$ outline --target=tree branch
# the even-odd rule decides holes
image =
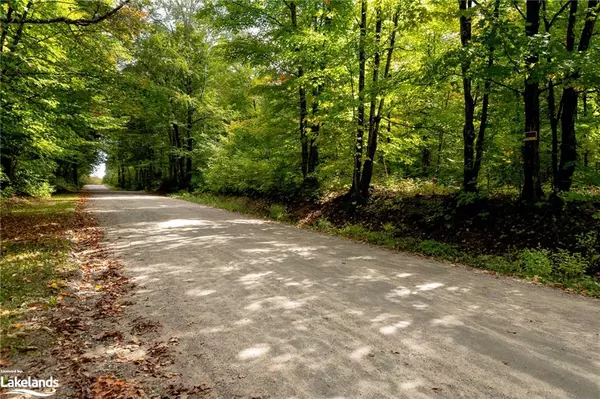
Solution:
[[[124,0],[114,8],[106,13],[92,18],[87,18],[71,19],[66,17],[62,17],[42,19],[35,18],[16,20],[6,17],[0,18],[0,22],[8,24],[20,23],[25,24],[43,24],[64,23],[68,25],[86,26],[96,24],[111,17],[113,15],[120,11],[124,6],[131,2],[131,0]]]
[[[522,95],[523,93],[523,92],[519,90],[504,84],[497,81],[493,79],[489,78],[490,82],[491,82],[497,85],[505,88],[510,90],[514,92]]]
[[[516,0],[514,0],[513,3],[513,5],[523,18],[526,19],[526,17],[522,11],[519,7]]]
[[[551,27],[561,13],[566,9],[570,2],[568,0],[554,15],[551,20],[547,23],[546,30],[549,31]]]

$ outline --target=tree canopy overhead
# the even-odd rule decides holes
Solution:
[[[105,153],[108,184],[133,189],[191,190],[198,189],[233,194],[314,198],[331,191],[346,192],[354,201],[366,201],[375,187],[393,187],[403,181],[420,181],[468,192],[513,190],[526,202],[600,183],[600,46],[597,1],[432,0],[424,3],[405,0],[235,0],[86,1],[10,0],[2,4],[1,26],[2,192],[40,193],[52,187],[76,187]]]

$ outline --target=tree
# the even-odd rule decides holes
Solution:
[[[559,191],[569,191],[571,187],[573,175],[577,159],[577,143],[575,131],[575,120],[578,104],[579,92],[575,85],[580,76],[580,72],[577,67],[566,75],[561,101],[562,108],[561,123],[561,133],[560,162],[558,172],[558,176],[557,187]],[[577,48],[578,54],[580,57],[585,55],[589,48],[592,37],[594,33],[594,27],[597,19],[598,7],[599,2],[596,0],[589,0],[585,14],[585,20]],[[566,42],[566,49],[569,53],[573,53],[575,46],[575,28],[577,16],[578,1],[571,1],[570,3]]]
[[[117,73],[117,54],[121,54],[121,41],[128,41],[135,33],[139,18],[136,10],[125,1],[113,7],[108,1],[74,2],[45,2],[29,0],[25,2],[10,1],[3,5],[5,16],[0,19],[2,30],[0,41],[2,56],[0,60],[1,100],[1,150],[3,191],[35,195],[47,193],[54,186],[65,189],[76,189],[81,183],[83,176],[90,173],[100,154],[100,138],[103,133],[119,125],[119,121],[111,116],[103,93],[110,81]],[[81,15],[73,20],[69,15]],[[129,23],[127,31],[122,28]]]
[[[530,140],[525,141],[523,149],[524,167],[524,178],[522,194],[522,199],[530,202],[538,200],[544,195],[540,175],[540,157],[539,153],[540,135],[540,107],[539,96],[540,94],[539,83],[535,75],[536,71],[536,67],[539,57],[534,47],[530,44],[532,48],[525,60],[527,75],[525,79],[524,90],[525,126],[525,135],[531,135]],[[527,1],[525,33],[528,39],[532,40],[539,32],[541,2],[535,1]]]

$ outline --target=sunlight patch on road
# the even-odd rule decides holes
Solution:
[[[402,329],[406,328],[412,324],[410,321],[401,321],[392,325],[382,327],[379,329],[380,333],[384,334],[385,335],[389,335],[395,333],[398,329]]]
[[[435,283],[430,283],[426,284],[418,285],[415,287],[419,290],[417,291],[427,291],[435,289],[440,287],[444,285],[443,283],[437,283],[433,282]]]
[[[437,326],[451,327],[452,326],[460,326],[464,324],[456,318],[456,317],[452,315],[448,315],[441,318],[433,319],[431,322],[432,325]]]
[[[411,294],[411,290],[406,287],[400,286],[398,287],[387,294],[386,295],[386,299],[391,300],[389,301],[395,302],[399,301],[399,298],[403,298],[408,296]]]
[[[238,358],[245,360],[258,358],[266,354],[271,349],[269,345],[265,344],[259,344],[253,347],[245,349],[238,353]]]
[[[364,357],[371,353],[371,347],[367,346],[363,346],[353,351],[349,356],[352,360],[359,361]]]
[[[253,285],[258,283],[260,279],[268,275],[274,273],[271,271],[266,271],[268,272],[258,273],[253,273],[245,275],[239,278],[238,277],[238,281],[242,283],[244,285]]]
[[[189,226],[199,226],[214,225],[214,223],[202,220],[186,219],[174,219],[167,221],[158,223],[158,228],[173,228]]]
[[[216,290],[204,289],[195,288],[186,292],[186,295],[197,296],[207,296],[212,294],[216,292]]]

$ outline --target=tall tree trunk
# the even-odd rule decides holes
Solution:
[[[356,135],[354,157],[353,180],[351,191],[354,198],[360,198],[360,184],[362,164],[363,141],[365,121],[365,79],[366,57],[365,48],[367,17],[367,0],[361,0],[361,19],[360,26],[359,49],[359,67],[358,90],[357,124],[357,130]]]
[[[29,0],[25,7],[23,12],[20,16],[17,28],[12,38],[12,42],[8,45],[8,49],[10,54],[14,54],[21,39],[22,39],[25,22],[27,18],[29,11],[33,4],[33,0]],[[6,76],[7,68],[6,64],[2,63],[2,67],[0,73],[0,81],[9,81],[11,78]],[[9,31],[7,23],[2,28],[2,32],[1,36],[2,42],[2,52],[3,50],[4,42]]]
[[[556,113],[556,109],[554,85],[553,79],[548,79],[548,96],[547,94],[548,112],[552,136],[551,152],[552,151],[551,157],[552,167],[552,178],[553,190],[556,194],[558,190],[558,129],[559,115],[561,111],[559,106],[559,114]]]
[[[311,136],[309,142],[309,155],[307,173],[310,175],[315,171],[318,164],[319,158],[317,141],[320,134],[320,130],[321,126],[320,122],[314,122],[314,120],[311,124]],[[312,118],[318,118],[319,104],[320,87],[313,87],[312,92],[313,99],[312,104]]]
[[[377,1],[375,11],[376,18],[375,31],[375,51],[373,64],[372,85],[372,90],[370,103],[367,148],[367,153],[364,162],[360,185],[361,197],[366,199],[369,195],[369,191],[373,170],[374,158],[375,158],[377,142],[376,120],[377,116],[376,112],[378,91],[377,86],[379,78],[380,58],[380,51],[379,47],[381,38],[382,19],[381,12],[381,3]]]
[[[426,145],[422,148],[421,155],[421,171],[423,175],[423,176],[427,176],[430,169],[431,163],[431,146],[429,142],[429,136],[425,135],[423,137],[423,141]]]
[[[318,119],[319,113],[320,96],[323,90],[323,79],[321,79],[319,84],[313,84],[312,95],[312,115],[313,121],[311,124],[311,133],[309,149],[308,169],[307,171],[309,175],[315,172],[319,162],[318,140],[321,128],[321,123]],[[329,3],[325,1],[325,19],[324,28],[331,24],[331,18],[328,13]],[[325,70],[326,64],[325,59],[321,59],[320,68],[321,74]],[[319,184],[314,176],[309,178],[309,184],[313,186]],[[314,22],[314,27],[315,33],[318,29],[318,20],[315,15]],[[324,51],[327,40],[324,39],[322,46]]]
[[[368,197],[373,171],[378,142],[378,136],[385,100],[385,96],[381,96],[377,109],[374,106],[378,92],[375,89],[371,103],[371,113],[369,122],[369,134],[367,152],[367,156],[364,163],[363,172],[361,180],[361,193],[364,198]],[[388,80],[391,76],[391,66],[395,44],[399,17],[399,10],[397,10],[393,16],[393,26],[390,39],[384,71],[384,78]],[[376,17],[376,44],[379,45],[380,39],[382,22],[381,13],[381,5],[377,2]],[[373,80],[374,88],[377,87],[378,74],[380,58],[379,50],[377,50],[374,61]],[[388,113],[388,123],[390,118]]]
[[[464,112],[463,139],[463,187],[465,191],[470,192],[476,191],[476,182],[473,177],[475,132],[474,123],[475,104],[472,95],[472,78],[469,76],[470,60],[464,59],[461,64],[463,90]],[[467,49],[470,44],[472,37],[471,17],[465,13],[472,7],[471,0],[459,0],[459,8],[461,12],[460,19],[460,36],[463,49]]]
[[[480,122],[475,149],[475,158],[472,173],[472,179],[475,190],[476,189],[482,162],[484,149],[485,133],[487,126],[489,103],[489,97],[491,86],[491,80],[489,76],[494,63],[494,54],[495,48],[494,44],[497,22],[499,18],[500,0],[496,0],[494,4],[493,16],[490,42],[488,46],[488,56],[487,69],[488,77],[485,79]]]
[[[587,93],[588,92],[584,91],[582,99],[583,105],[583,115],[584,119],[586,118],[588,113]],[[584,148],[583,159],[583,164],[586,169],[589,165],[589,149],[586,145],[586,148]],[[586,142],[587,140],[587,131],[585,137]]]
[[[550,77],[547,82],[547,96],[548,116],[552,135],[551,152],[552,185],[553,192],[555,195],[558,191],[558,125],[561,111],[561,107],[560,105],[557,113],[556,107],[555,84],[552,78]],[[547,3],[544,1],[542,5],[544,16],[545,31],[549,36],[551,33],[552,20],[549,20],[546,15],[547,9]],[[547,59],[548,64],[552,64],[552,57],[548,56]]]
[[[178,181],[178,188],[185,188],[186,179],[185,158],[181,154],[177,156],[178,162],[178,170],[179,174]],[[174,135],[176,146],[180,151],[183,147],[181,137],[179,131],[179,126],[177,123],[173,123]]]
[[[522,193],[521,195],[523,200],[530,202],[540,199],[543,195],[539,173],[540,171],[539,147],[540,129],[540,120],[539,85],[537,81],[533,78],[531,70],[538,61],[538,54],[533,50],[526,59],[526,65],[528,74],[525,80],[524,89],[525,127],[525,132],[535,132],[535,140],[525,141],[523,146],[524,170],[524,179]],[[540,22],[540,9],[541,3],[537,1],[528,1],[526,5],[527,6],[526,19],[526,25],[525,29],[527,38],[531,38],[538,34]]]
[[[299,125],[301,148],[301,169],[304,180],[306,179],[309,172],[309,141],[307,135],[307,123],[306,118],[308,114],[307,107],[306,92],[301,81],[298,88],[299,100]],[[290,16],[292,27],[296,30],[298,29],[297,16],[297,7],[295,2],[291,2],[287,5],[290,10]],[[304,71],[302,65],[298,65],[297,70],[298,80],[302,79],[304,75]],[[296,46],[295,51],[299,52],[300,48]]]
[[[192,134],[193,124],[193,120],[194,110],[192,106],[188,104],[187,108],[186,123],[186,159],[185,182],[185,189],[191,189],[192,167],[193,136]],[[191,97],[192,93],[191,84],[188,77],[188,81],[186,90]]]
[[[174,134],[170,128],[168,130],[170,148],[168,153],[169,173],[169,182],[176,182],[177,178],[177,174],[176,169],[177,168],[175,156],[173,154],[173,149],[176,146],[175,141]]]
[[[572,184],[572,178],[575,170],[577,157],[577,147],[575,127],[575,121],[577,110],[579,94],[574,86],[580,75],[578,70],[567,76],[567,82],[563,90],[562,99],[561,132],[560,161],[558,176],[558,189],[561,191],[569,191]],[[586,12],[586,18],[577,50],[579,54],[586,52],[589,46],[597,18],[597,12],[598,0],[588,0],[588,6]],[[575,30],[578,2],[573,0],[570,5],[569,19],[567,29],[566,49],[572,53],[575,48]]]
[[[7,176],[8,180],[8,185],[9,185],[13,182],[14,178],[14,168],[13,159],[10,157],[5,155],[1,155],[0,157],[0,161],[4,174]]]

